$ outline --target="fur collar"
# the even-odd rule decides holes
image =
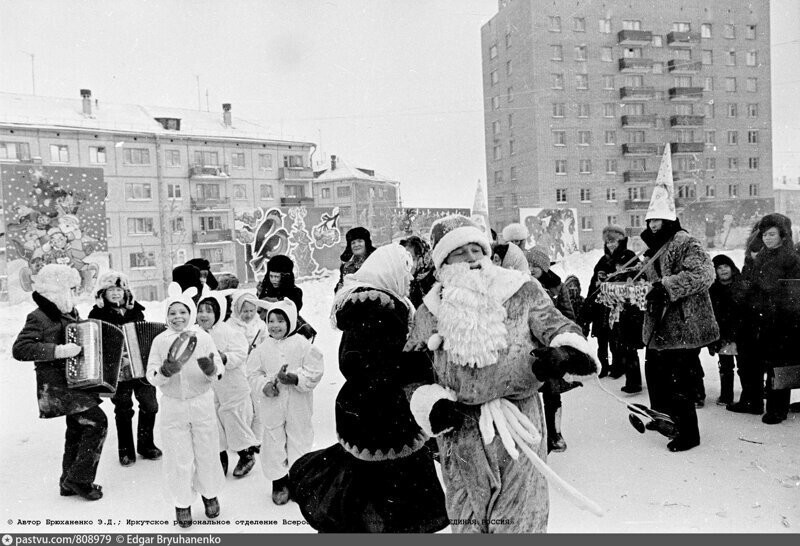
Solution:
[[[60,321],[62,317],[66,317],[72,320],[79,320],[78,312],[74,309],[69,313],[62,313],[54,303],[34,290],[32,294],[32,298],[37,305],[48,318],[55,322]]]

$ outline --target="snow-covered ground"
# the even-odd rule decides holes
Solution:
[[[703,444],[685,453],[669,453],[665,438],[652,431],[640,436],[628,423],[626,408],[591,383],[564,396],[563,432],[569,447],[565,453],[551,455],[548,462],[559,474],[606,510],[602,519],[576,508],[551,487],[550,533],[728,532],[795,533],[800,529],[800,414],[790,414],[786,422],[768,427],[758,416],[734,414],[713,403],[720,391],[716,359],[702,351],[708,405],[698,411]],[[142,460],[125,469],[118,465],[112,403],[102,402],[111,423],[97,478],[106,496],[96,503],[57,495],[65,425],[63,419],[38,420],[34,365],[11,359],[11,346],[33,303],[0,308],[0,486],[3,532],[175,532],[174,509],[161,494],[161,463]],[[207,525],[200,499],[192,507],[197,522],[186,533],[225,532],[310,532],[294,502],[278,508],[270,500],[271,487],[257,467],[243,480],[228,476],[221,498],[221,525]],[[339,333],[331,329],[328,318],[335,281],[333,277],[305,283],[303,316],[319,331],[316,343],[326,355],[326,374],[315,392],[315,446],[320,449],[335,442],[334,399],[343,381],[336,363]],[[571,257],[553,268],[560,275],[577,273],[585,290],[600,253],[596,251]],[[618,392],[624,381],[605,378],[602,385],[632,402],[649,404],[647,390],[630,397]],[[148,320],[163,320],[161,303],[145,303]],[[93,520],[93,525],[46,525],[45,520]],[[168,520],[166,525],[140,525],[128,520]],[[18,520],[40,520],[40,526],[22,527]],[[87,316],[91,303],[80,303],[81,316]],[[729,253],[741,265],[742,251]],[[274,524],[247,524],[271,520]]]

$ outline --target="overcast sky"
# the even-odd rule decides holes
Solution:
[[[220,112],[223,101],[232,103],[233,114],[264,124],[276,135],[321,143],[321,150],[401,181],[405,206],[471,206],[477,179],[485,180],[480,41],[480,27],[496,13],[497,0],[138,0],[132,1],[0,0],[0,92],[31,93],[31,53],[35,55],[36,95],[78,98],[80,88],[89,88],[99,101],[198,108],[197,75],[200,79],[201,108],[205,109],[207,89],[211,111]],[[797,106],[800,76],[800,1],[772,0],[774,173],[800,175],[800,110]]]

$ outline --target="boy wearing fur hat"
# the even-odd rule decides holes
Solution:
[[[344,282],[344,277],[349,274],[356,273],[368,256],[374,252],[375,248],[372,243],[370,233],[366,228],[358,226],[351,229],[346,233],[346,248],[340,257],[341,261],[340,270],[340,278],[334,290],[336,292],[340,289]]]
[[[293,301],[298,312],[302,309],[303,301],[303,290],[296,286],[294,274],[294,263],[290,257],[283,255],[275,255],[267,263],[267,271],[264,278],[261,283],[260,289],[258,293],[258,299],[271,301],[273,302],[283,298],[287,298]]]
[[[297,325],[297,310],[292,300],[284,299],[269,305],[267,312],[269,338],[252,352],[247,360],[248,378],[252,392],[256,394],[257,406],[263,429],[257,432],[261,436],[263,449],[262,470],[267,480],[272,482],[272,501],[279,506],[289,501],[289,467],[313,447],[313,390],[321,379],[324,370],[322,352],[303,336],[294,335]]]
[[[225,375],[213,384],[220,439],[220,458],[224,474],[228,471],[228,450],[238,452],[239,460],[233,472],[234,477],[243,477],[249,473],[254,465],[259,442],[251,428],[254,411],[249,385],[246,378],[247,341],[244,334],[223,320],[226,313],[227,301],[224,295],[213,291],[211,295],[203,296],[198,307],[197,324],[205,331],[209,333],[214,341],[226,371]]]
[[[98,500],[103,496],[101,487],[94,482],[107,430],[107,419],[103,410],[98,407],[101,401],[98,395],[68,387],[66,379],[66,358],[77,356],[82,351],[79,345],[66,342],[65,327],[80,320],[73,301],[77,287],[81,284],[80,274],[74,269],[64,264],[47,264],[33,278],[35,291],[31,294],[38,308],[28,315],[24,326],[13,345],[12,354],[15,359],[22,361],[34,361],[37,381],[37,394],[40,418],[51,418],[65,416],[67,425],[60,481],[60,492],[62,496],[78,495],[87,500]]]
[[[721,394],[717,401],[717,405],[728,405],[733,403],[734,377],[735,360],[738,354],[737,344],[743,319],[745,288],[742,282],[741,273],[731,258],[723,254],[719,254],[712,259],[716,274],[716,279],[709,290],[712,306],[720,331],[720,339],[708,346],[709,354],[719,354],[719,367]]]
[[[199,492],[203,500],[207,517],[216,518],[220,511],[217,496],[222,487],[224,477],[218,462],[219,435],[214,401],[213,384],[224,374],[224,365],[211,336],[195,324],[197,311],[193,298],[196,294],[193,287],[183,292],[178,284],[173,282],[169,285],[165,319],[168,329],[157,336],[152,343],[146,374],[148,381],[162,391],[161,437],[164,441],[163,465],[165,494],[176,508],[176,519],[181,527],[192,526],[191,505]]]
[[[491,244],[487,236],[466,217],[455,215],[440,219],[431,227],[432,255],[439,280],[425,298],[414,319],[414,324],[405,351],[419,351],[416,358],[432,358],[437,383],[416,387],[409,401],[416,421],[427,434],[438,437],[446,495],[446,507],[454,532],[545,532],[549,512],[548,489],[545,477],[525,457],[512,458],[502,437],[494,435],[490,406],[497,401],[513,405],[515,413],[531,421],[539,431],[545,431],[538,391],[545,381],[558,382],[565,374],[590,375],[599,370],[580,328],[557,311],[546,291],[526,273],[496,267],[490,261]],[[546,436],[542,433],[538,444],[531,448],[546,460]]]
[[[141,377],[118,382],[116,391],[111,399],[115,409],[115,422],[117,431],[119,463],[123,466],[129,466],[135,463],[137,451],[144,459],[157,460],[161,458],[163,452],[154,445],[153,432],[158,406],[155,388]],[[96,289],[97,302],[90,312],[87,318],[100,320],[119,326],[130,322],[144,321],[144,307],[133,298],[127,275],[110,269],[99,277]],[[135,449],[132,427],[132,421],[134,413],[132,397],[134,393],[139,406],[139,412],[137,432],[137,445]],[[128,357],[123,346],[123,359]]]
[[[504,241],[514,244],[524,250],[525,248],[525,243],[529,235],[528,229],[520,223],[513,223],[504,227],[502,231],[502,236]]]

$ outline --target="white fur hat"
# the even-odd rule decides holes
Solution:
[[[77,270],[72,267],[62,264],[47,264],[40,270],[38,274],[32,277],[34,289],[41,294],[47,296],[49,294],[62,292],[71,288],[80,286],[81,282],[81,277]]]
[[[100,292],[112,287],[118,287],[124,290],[130,290],[129,285],[129,281],[127,275],[121,272],[113,270],[108,270],[99,276],[96,287],[96,291],[99,297]]]
[[[431,255],[435,268],[439,269],[449,254],[456,249],[470,243],[474,243],[481,246],[486,257],[491,255],[491,241],[484,231],[469,219],[461,215],[449,215],[434,222],[431,228],[430,237],[432,248]]]
[[[169,308],[175,303],[180,303],[184,305],[189,309],[190,315],[188,323],[190,326],[196,323],[197,308],[192,298],[196,295],[197,291],[195,287],[189,287],[186,291],[182,292],[179,284],[172,281],[168,287],[168,294],[165,307],[165,323],[169,324],[167,317],[169,312]]]
[[[505,242],[515,241],[520,240],[526,240],[529,235],[528,230],[525,226],[520,223],[511,223],[503,228],[502,233],[502,237]]]

